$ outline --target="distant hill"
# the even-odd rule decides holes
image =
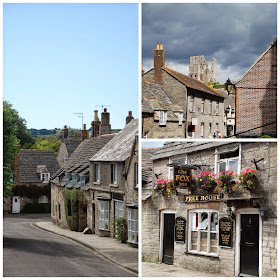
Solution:
[[[58,130],[59,131],[62,129],[56,129],[58,128],[52,129],[36,129],[32,128],[27,130],[31,133],[31,135],[35,137],[40,136],[51,136],[56,134]]]

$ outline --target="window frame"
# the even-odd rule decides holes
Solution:
[[[41,173],[40,176],[41,174],[40,178],[43,182],[44,183],[48,183],[50,180],[50,173]],[[46,180],[44,179],[47,178]]]
[[[194,96],[192,95],[190,95],[190,106],[189,110],[190,108],[190,112],[194,112]]]
[[[216,115],[220,114],[219,113],[219,101],[216,101]]]
[[[180,112],[178,114],[178,123],[179,121],[178,125],[181,126],[182,126],[183,122],[183,114],[184,113]]]
[[[209,114],[212,114],[212,100],[209,100]]]
[[[75,187],[77,185],[78,181],[78,175],[76,174],[72,174],[72,187]]]
[[[94,163],[95,173],[95,182],[101,183],[100,182],[100,172],[101,168],[100,167],[100,163],[96,163],[95,165]]]
[[[110,205],[109,201],[105,200],[99,200],[98,203],[98,228],[99,230],[110,231]],[[103,207],[103,209],[101,209],[102,207],[101,208],[102,203],[104,206],[107,205],[107,208]],[[105,218],[105,215],[107,211],[107,218]],[[107,221],[107,228],[105,227],[106,223]]]
[[[85,176],[81,175],[80,176],[80,186],[81,188],[85,187]]]
[[[202,97],[201,100],[201,113],[204,113],[205,109],[204,107],[205,103],[205,98]]]
[[[112,177],[111,184],[117,185],[119,183],[119,179],[118,176],[119,178],[118,174],[119,176],[118,172],[119,174],[118,169],[118,164],[116,163],[112,163],[111,166],[111,171]]]
[[[161,126],[165,126],[167,121],[167,111],[159,111],[159,125]]]
[[[65,186],[67,186],[70,182],[70,178],[71,174],[69,173],[65,173]]]
[[[218,256],[219,238],[219,210],[213,209],[191,209],[193,210],[189,210],[188,216],[189,220],[188,233],[188,253],[192,253],[193,254],[217,257]],[[207,213],[208,217],[207,230],[203,229],[199,229],[199,227],[195,230],[192,227],[192,214],[195,214],[193,213],[198,213],[198,219],[200,219],[200,214],[203,213]],[[201,246],[200,239],[201,241],[201,232],[206,232],[207,234],[207,252],[203,251],[200,250]],[[211,218],[209,218],[213,213],[217,213],[218,217],[217,230],[211,230]],[[192,232],[194,231],[198,232],[197,233],[197,250],[192,250]],[[211,233],[216,233],[217,235],[217,245],[211,245]],[[217,247],[217,253],[211,252],[211,247]]]
[[[138,208],[128,208],[128,228],[127,226],[128,234],[128,242],[131,243],[138,244],[138,237],[139,239],[138,230]],[[134,219],[132,219],[132,212],[136,212],[134,214]],[[132,227],[132,224],[134,224],[134,227]],[[133,239],[133,235],[134,233],[134,237]]]
[[[204,138],[204,124],[205,123],[201,122],[200,133],[200,138]]]

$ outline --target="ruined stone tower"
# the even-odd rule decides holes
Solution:
[[[208,67],[208,64],[203,55],[199,56],[194,56],[190,57],[189,72],[189,76],[196,79],[201,81],[204,83],[212,82],[215,80],[216,76],[216,59],[214,58],[212,59],[211,68],[211,73]]]

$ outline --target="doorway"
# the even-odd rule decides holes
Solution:
[[[174,254],[174,243],[175,217],[175,213],[162,213],[162,262],[171,265],[173,264]]]
[[[20,197],[18,196],[13,196],[12,211],[12,213],[20,213]]]
[[[240,274],[242,275],[259,276],[259,215],[255,214],[241,214],[241,229],[240,252]]]

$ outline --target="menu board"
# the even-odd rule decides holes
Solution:
[[[224,217],[219,220],[219,246],[225,247],[232,248],[232,231],[233,233],[232,226],[233,224],[231,219],[227,217]]]
[[[185,237],[186,223],[186,219],[182,217],[178,217],[176,218],[175,231],[175,240],[176,242],[180,242],[185,243]]]

